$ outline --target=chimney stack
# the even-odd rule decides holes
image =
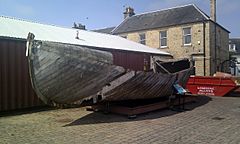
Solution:
[[[83,25],[80,23],[76,24],[75,21],[72,28],[84,30],[86,30],[86,29],[85,25]]]
[[[129,7],[127,7],[125,12],[123,13],[124,15],[124,19],[128,17],[130,17],[134,15],[135,15],[134,10],[133,8]]]
[[[210,9],[211,13],[210,17],[212,21],[216,22],[216,0],[210,0]]]

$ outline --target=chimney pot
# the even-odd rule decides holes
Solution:
[[[133,8],[129,7],[128,6],[123,14],[124,14],[124,19],[128,17],[130,17],[134,15],[135,15],[134,10]]]
[[[86,30],[86,26],[81,24],[81,23],[76,24],[75,21],[72,28],[84,30]]]

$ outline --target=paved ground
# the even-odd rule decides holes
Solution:
[[[199,102],[186,105],[190,110],[182,113],[178,113],[168,110],[161,110],[138,116],[136,119],[130,120],[123,116],[111,114],[106,115],[99,113],[86,111],[82,108],[52,110],[19,115],[0,117],[0,143],[14,143],[18,144],[23,143],[58,143],[75,143],[84,144],[91,143],[102,144],[111,143],[115,144],[120,143],[137,143],[141,144],[150,143],[168,143],[175,144],[173,143],[195,144],[199,143],[234,144],[240,144],[240,98],[232,98],[228,97],[222,98],[216,98],[200,97]]]

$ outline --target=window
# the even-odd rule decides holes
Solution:
[[[160,31],[160,47],[162,48],[167,47],[167,31]]]
[[[140,35],[139,33],[139,43],[146,45],[144,44],[146,44],[146,40],[145,33],[141,33]]]
[[[191,45],[191,28],[189,27],[187,28],[183,28],[183,44],[186,45]]]

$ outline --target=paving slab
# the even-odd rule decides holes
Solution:
[[[114,114],[104,114],[100,112],[93,112],[87,111],[83,108],[62,109],[43,111],[24,114],[0,117],[0,144],[15,144],[26,143],[33,144],[37,143],[52,144],[66,144],[72,143],[85,144],[109,144],[122,144],[120,143],[139,144],[151,143],[160,144],[160,143],[167,144],[203,144],[207,143],[214,144],[240,144],[240,98],[226,97],[199,97],[197,102],[185,105],[188,111],[182,112],[176,112],[168,109],[156,111],[140,115],[135,119],[129,119],[125,116]]]

